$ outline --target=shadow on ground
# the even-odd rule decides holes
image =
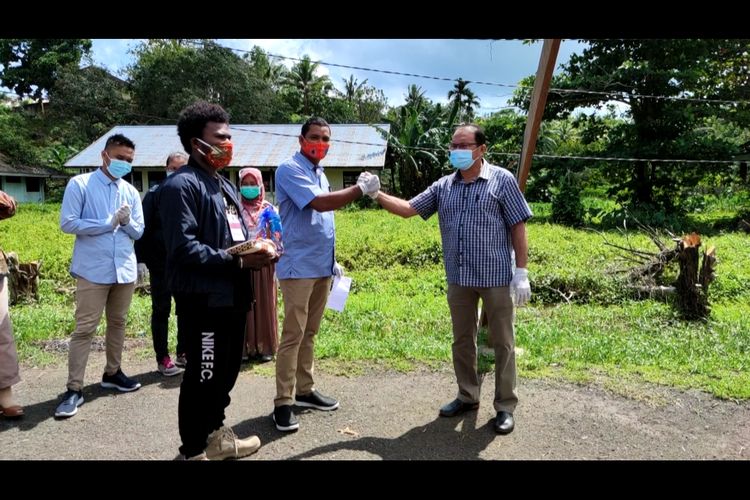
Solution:
[[[458,417],[446,418],[438,416],[430,423],[410,429],[409,431],[395,438],[359,437],[347,442],[340,442],[318,447],[302,453],[287,457],[291,460],[314,458],[334,458],[336,453],[346,451],[357,451],[379,456],[382,460],[434,460],[439,459],[462,460],[478,460],[482,451],[494,440],[500,438],[494,431],[492,419],[478,425],[477,421],[478,411],[471,411]]]
[[[30,430],[46,420],[54,417],[54,413],[64,394],[64,386],[57,398],[30,405],[24,406],[25,415],[19,419],[12,419],[0,418],[0,433],[12,428],[17,428],[22,431]],[[163,389],[179,389],[182,379],[181,375],[166,377],[155,371],[151,371],[132,376],[130,377],[141,383],[142,387],[156,384]],[[84,401],[83,407],[101,397],[128,397],[132,394],[115,390],[102,388],[99,383],[85,385],[83,389]],[[64,418],[55,420],[66,420]]]

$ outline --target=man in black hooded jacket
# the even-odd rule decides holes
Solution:
[[[178,317],[182,315],[186,326],[185,336],[187,364],[180,391],[178,414],[179,431],[182,441],[180,452],[188,460],[218,460],[243,457],[255,452],[261,445],[256,435],[246,439],[237,438],[231,428],[224,426],[225,410],[230,402],[230,394],[240,370],[244,336],[245,319],[253,294],[249,272],[275,262],[279,258],[270,250],[239,256],[228,253],[226,249],[248,239],[249,234],[240,214],[241,206],[236,189],[219,171],[231,163],[232,147],[228,114],[220,106],[200,101],[183,110],[178,121],[178,134],[184,149],[191,153],[187,165],[165,180],[159,191],[159,207],[167,256],[166,271],[168,285],[175,297]]]

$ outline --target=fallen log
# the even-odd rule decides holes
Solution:
[[[660,251],[655,254],[635,248],[613,244],[605,240],[605,244],[626,253],[622,259],[635,263],[636,267],[630,270],[628,276],[629,286],[639,298],[668,299],[675,297],[675,304],[683,318],[690,320],[705,319],[711,314],[708,299],[709,284],[715,279],[716,257],[716,250],[713,246],[703,253],[702,265],[700,265],[700,256],[701,236],[694,232],[681,238],[671,237],[676,246],[670,248],[660,239],[657,232],[652,228],[640,225],[641,229],[645,231]],[[674,284],[660,282],[667,267],[675,261],[679,266],[679,274]]]

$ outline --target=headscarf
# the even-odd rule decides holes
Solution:
[[[262,209],[269,204],[265,199],[265,190],[261,171],[255,168],[244,168],[239,171],[239,185],[241,186],[244,178],[249,175],[253,176],[257,184],[260,188],[260,193],[258,197],[253,200],[248,200],[240,195],[242,205],[244,209],[242,213],[246,224],[249,227],[255,228],[257,226],[258,218]]]

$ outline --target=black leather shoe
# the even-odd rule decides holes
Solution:
[[[456,398],[455,400],[447,404],[440,408],[439,415],[443,417],[453,417],[469,411],[475,410],[479,407],[479,403],[470,403],[464,402]]]
[[[513,414],[505,411],[498,412],[495,420],[494,427],[496,433],[504,435],[511,433],[514,429],[514,421]]]

